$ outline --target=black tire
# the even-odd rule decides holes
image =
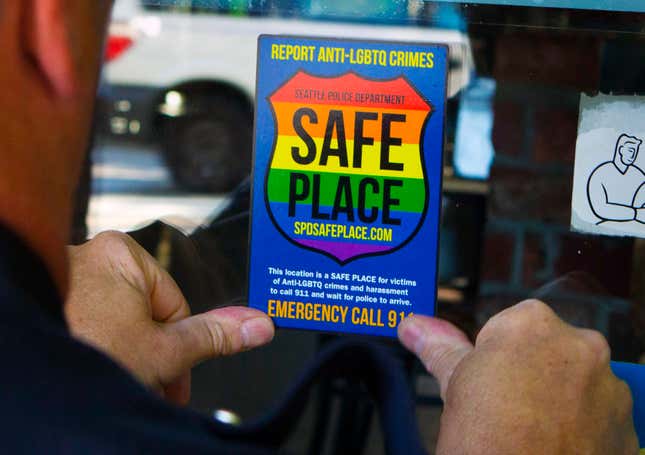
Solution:
[[[184,117],[166,120],[163,125],[164,129],[164,155],[175,180],[182,188],[193,191],[208,192],[227,192],[240,182],[250,171],[252,143],[252,115],[240,101],[227,98],[214,97],[207,100],[201,100],[201,106],[197,107],[193,103],[192,112]]]

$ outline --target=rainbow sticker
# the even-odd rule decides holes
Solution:
[[[267,206],[274,224],[287,239],[304,248],[325,254],[342,264],[367,255],[386,254],[404,245],[416,232],[425,215],[427,199],[426,175],[420,139],[432,108],[403,77],[387,81],[368,80],[352,72],[333,78],[316,77],[300,71],[270,97],[277,133],[266,181]]]
[[[249,277],[249,305],[267,312],[280,327],[394,336],[399,322],[412,313],[434,314],[436,291],[448,52],[447,47],[441,45],[277,36],[262,36],[259,40]]]

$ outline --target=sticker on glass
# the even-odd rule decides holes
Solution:
[[[265,35],[259,38],[249,278],[249,305],[270,315],[278,327],[396,337],[398,323],[411,314],[434,315],[438,275],[438,249],[448,60],[448,49],[445,45]]]
[[[576,150],[571,223],[573,229],[584,232],[617,236],[628,236],[645,237],[645,153],[643,143],[645,136],[645,98],[630,96],[615,96],[599,95],[591,98],[583,95],[581,99],[580,118]]]
[[[335,77],[316,77],[300,71],[270,97],[277,133],[265,185],[267,207],[276,228],[290,241],[304,248],[324,254],[342,264],[361,257],[387,253],[403,246],[414,236],[425,216],[427,189],[422,147],[423,130],[432,108],[404,77],[384,81],[370,80],[351,72]],[[394,111],[391,105],[377,98],[340,102],[330,97],[317,97],[298,104],[298,94],[311,89],[324,94],[334,93],[338,86],[353,93],[395,93],[400,100]],[[320,235],[321,226],[330,226],[344,234],[335,237]]]

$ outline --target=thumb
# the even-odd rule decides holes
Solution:
[[[233,354],[261,346],[271,341],[274,335],[274,325],[267,315],[255,309],[244,307],[226,307],[189,317],[176,322],[166,324],[162,326],[170,354],[170,359],[163,368],[167,371],[163,375],[170,378],[178,376],[201,361],[220,356]]]
[[[413,315],[403,320],[399,325],[398,334],[401,343],[409,350],[416,354],[430,374],[434,376],[439,382],[442,399],[445,401],[446,393],[450,379],[455,369],[465,356],[473,350],[473,346],[464,333],[449,322],[440,319],[417,315]]]

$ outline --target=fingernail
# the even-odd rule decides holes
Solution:
[[[424,339],[422,327],[413,319],[406,319],[401,322],[399,329],[401,342],[406,348],[418,354],[422,351]]]
[[[240,328],[244,349],[252,349],[266,344],[272,340],[274,335],[274,326],[270,319],[262,317],[246,320]]]

